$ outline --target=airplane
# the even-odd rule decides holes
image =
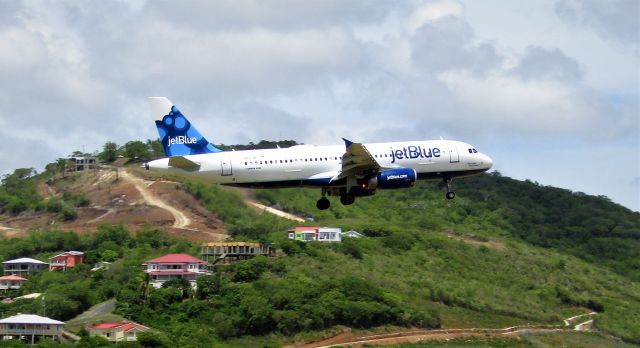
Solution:
[[[169,172],[205,178],[213,183],[239,187],[262,188],[309,187],[321,189],[321,197],[315,205],[320,211],[330,208],[329,196],[337,196],[343,205],[352,205],[357,197],[372,196],[378,190],[408,188],[413,186],[418,179],[443,180],[447,187],[446,198],[451,200],[456,196],[451,186],[452,179],[480,174],[490,169],[493,163],[490,157],[465,142],[446,140],[430,140],[380,143],[357,143],[343,138],[344,145],[327,146],[299,145],[285,148],[233,151],[223,151],[208,141],[168,98],[162,97],[150,97],[149,102],[166,157],[148,162],[143,165],[147,170]]]

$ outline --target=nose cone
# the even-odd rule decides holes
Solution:
[[[492,159],[488,156],[483,154],[483,159],[482,161],[484,166],[486,170],[490,169],[492,167],[493,163]]]

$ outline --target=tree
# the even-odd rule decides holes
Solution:
[[[55,162],[56,164],[57,170],[62,173],[62,176],[64,179],[67,166],[68,166],[69,160],[64,158],[60,158]]]
[[[127,157],[131,159],[148,160],[150,156],[149,155],[149,149],[147,145],[141,141],[128,141],[124,146],[124,150]]]
[[[153,158],[158,158],[163,157],[165,156],[164,149],[163,145],[159,139],[154,139],[156,140],[147,140],[147,145],[150,153]]]
[[[107,162],[113,162],[117,157],[118,151],[118,147],[116,143],[112,142],[108,142],[104,144],[102,153],[100,153],[100,158]]]

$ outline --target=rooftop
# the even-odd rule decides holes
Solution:
[[[0,320],[0,324],[50,324],[48,325],[54,324],[63,325],[64,322],[59,321],[45,317],[40,316],[32,314],[19,314],[14,316],[13,316]]]
[[[89,330],[95,330],[116,329],[120,329],[126,332],[136,328],[141,329],[149,329],[145,326],[134,322],[122,321],[124,322],[110,323],[101,323],[92,325],[86,328]]]
[[[185,270],[172,270],[168,271],[151,271],[147,273],[150,275],[184,275],[193,274],[200,275],[203,273],[199,273]]]
[[[54,256],[49,258],[49,259],[58,258],[56,257],[73,256],[77,256],[84,255],[84,253],[79,251],[68,251]]]
[[[16,275],[14,274],[6,276],[1,276],[0,279],[1,280],[20,281],[26,281],[27,279]]]
[[[151,260],[149,260],[144,263],[202,263],[206,264],[207,262],[187,254],[168,254]]]
[[[46,265],[47,263],[37,260],[30,258],[18,258],[20,259],[9,260],[2,263],[5,264],[16,264],[27,263],[44,264]]]
[[[227,246],[242,246],[259,247],[263,245],[261,243],[251,242],[206,242],[208,243],[203,243],[202,246],[206,247]]]

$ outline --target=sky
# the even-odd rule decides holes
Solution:
[[[0,138],[6,149],[0,151],[0,175],[26,166],[41,170],[47,164],[76,150],[91,152],[102,149],[104,143],[158,138],[145,97],[165,96],[172,100],[209,140],[220,145],[283,139],[318,145],[340,144],[342,136],[358,143],[446,138],[468,142],[493,158],[494,168],[506,176],[601,196],[640,212],[640,2],[635,0],[441,1],[284,0],[154,1],[24,1],[0,0]]]

